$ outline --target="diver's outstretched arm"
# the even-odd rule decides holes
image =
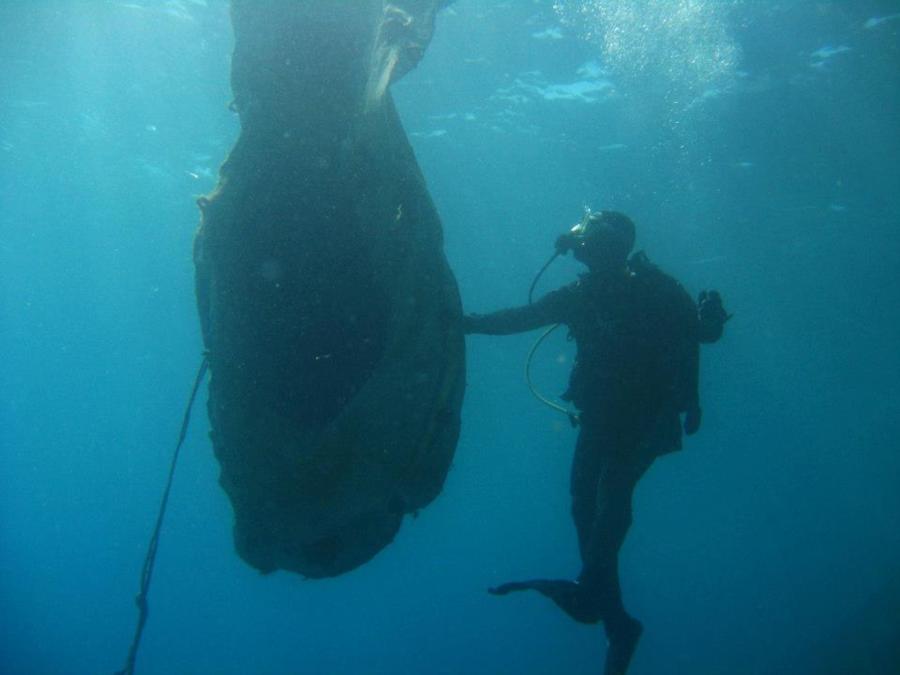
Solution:
[[[566,323],[571,315],[571,309],[574,303],[573,292],[569,286],[549,293],[536,302],[524,306],[501,310],[487,314],[466,314],[463,319],[463,329],[466,334],[474,333],[496,335],[506,335],[528,331],[555,323]]]

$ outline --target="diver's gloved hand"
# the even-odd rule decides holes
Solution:
[[[555,244],[555,250],[558,255],[565,255],[570,250],[574,248],[574,243],[572,235],[568,233],[564,233],[557,238]]]
[[[471,334],[476,331],[476,326],[479,315],[475,314],[464,314],[462,317],[462,330],[465,335]]]
[[[716,290],[703,291],[698,295],[698,315],[701,328],[701,342],[714,342],[721,337],[725,323],[732,317],[724,308],[720,294]]]
[[[699,313],[701,321],[723,324],[728,321],[731,317],[724,308],[721,296],[719,292],[714,290],[708,291],[700,291],[698,302]]]
[[[686,435],[693,435],[698,431],[701,425],[702,417],[702,410],[698,405],[686,411],[683,427]]]

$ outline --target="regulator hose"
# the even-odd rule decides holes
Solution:
[[[531,377],[531,367],[534,355],[538,348],[548,336],[562,324],[557,323],[547,328],[537,339],[532,346],[526,358],[524,370],[526,382],[532,394],[543,404],[566,415],[573,427],[578,425],[578,417],[577,413],[544,396],[535,386]],[[536,275],[529,289],[528,300],[530,306],[533,302],[533,292],[538,282],[546,270],[561,253],[557,250],[542,267]]]

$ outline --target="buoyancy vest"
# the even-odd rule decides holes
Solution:
[[[584,414],[615,418],[622,423],[644,425],[668,411],[675,415],[698,405],[697,376],[699,361],[699,346],[696,329],[697,315],[696,305],[681,285],[651,262],[643,253],[637,253],[628,261],[628,275],[613,284],[603,282],[589,274],[582,276],[575,290],[579,300],[569,326],[571,335],[576,341],[578,352],[565,399],[572,401]]]

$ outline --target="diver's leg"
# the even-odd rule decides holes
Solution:
[[[600,466],[598,460],[599,453],[596,444],[596,427],[582,423],[577,442],[573,462],[571,476],[572,514],[579,540],[579,548],[583,555],[590,538],[596,509],[596,495]],[[595,607],[585,605],[577,581],[554,579],[534,579],[507,583],[489,589],[490,594],[501,595],[526,590],[536,591],[550,599],[576,621],[587,623],[596,623],[600,618]]]
[[[635,484],[652,462],[652,458],[642,462],[618,460],[616,439],[603,432],[603,426],[583,420],[576,447],[571,476],[572,514],[578,536],[583,568],[578,581],[542,579],[506,583],[489,589],[490,594],[501,595],[526,590],[534,590],[549,598],[575,620],[584,623],[595,623],[602,619],[606,625],[607,634],[629,627],[631,619],[624,610],[618,578],[617,556],[631,521],[631,497]]]
[[[618,555],[632,521],[632,499],[635,486],[652,463],[653,456],[640,457],[621,452],[608,454],[604,458],[597,494],[597,510],[579,581],[586,599],[591,599],[602,617],[609,642],[606,660],[606,675],[618,675],[626,672],[643,629],[641,624],[626,612],[622,599],[618,565]]]
[[[584,562],[594,527],[597,510],[597,496],[603,457],[603,440],[600,426],[583,416],[572,463],[570,480],[571,514],[576,530],[581,560]]]
[[[590,589],[604,606],[604,614],[608,614],[607,622],[614,622],[625,614],[621,599],[618,571],[618,555],[632,521],[632,499],[635,486],[652,463],[652,456],[644,457],[629,456],[626,452],[604,452],[598,485],[595,515],[583,558],[583,567],[579,579],[586,590]]]
[[[579,546],[583,561],[593,532],[597,508],[597,492],[603,457],[601,427],[583,419],[577,442],[572,466],[570,487],[572,499],[572,515],[578,536]],[[526,590],[536,591],[547,597],[575,620],[584,623],[595,623],[600,620],[599,607],[592,596],[586,596],[578,582],[558,579],[534,579],[526,581],[511,582],[489,589],[490,594],[501,595]]]

